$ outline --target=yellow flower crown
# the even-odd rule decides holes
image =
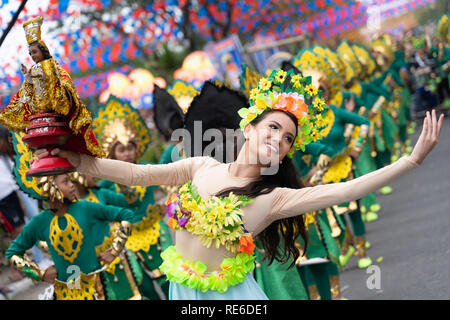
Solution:
[[[277,69],[272,71],[269,77],[260,79],[257,87],[251,90],[249,101],[250,107],[241,109],[237,112],[241,118],[240,127],[242,129],[265,111],[269,109],[286,111],[294,115],[298,121],[298,134],[287,156],[291,158],[296,151],[300,149],[304,151],[305,146],[322,138],[322,131],[327,125],[323,118],[328,108],[324,100],[320,98],[321,92],[311,84],[311,77],[304,77],[300,74],[295,74],[293,70],[283,71],[285,70]]]

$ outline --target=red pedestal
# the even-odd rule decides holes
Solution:
[[[21,139],[32,149],[41,149],[46,148],[50,152],[56,147],[64,145],[71,136],[71,132],[66,123],[62,121],[59,115],[54,113],[41,113],[28,117],[32,124],[26,128],[27,134]],[[75,167],[73,167],[67,159],[62,157],[50,155],[39,160],[35,160],[26,174],[28,176],[41,176],[56,175],[75,171]]]

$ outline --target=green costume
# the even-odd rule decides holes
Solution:
[[[43,241],[47,242],[50,254],[57,270],[58,269],[57,282],[64,283],[73,278],[71,276],[78,267],[81,274],[86,275],[100,270],[101,266],[98,260],[96,250],[96,241],[98,238],[95,230],[92,226],[99,223],[127,221],[131,222],[135,221],[134,213],[128,209],[111,206],[106,206],[86,201],[79,201],[70,204],[66,214],[59,217],[55,215],[49,210],[45,210],[31,220],[24,228],[21,233],[8,249],[6,253],[7,258],[10,259],[14,256],[23,256],[25,252],[39,241]],[[67,293],[67,285],[63,284],[59,286],[54,285],[57,297],[59,298],[72,293]],[[57,292],[59,288],[62,292]],[[87,286],[91,289],[94,287]],[[78,293],[81,298],[82,294]],[[72,266],[76,266],[75,270]]]
[[[157,299],[166,299],[168,292],[168,282],[164,274],[160,272],[159,267],[162,262],[161,257],[160,228],[164,223],[161,219],[161,206],[155,204],[153,190],[154,186],[145,187],[137,186],[130,187],[119,185],[109,181],[100,181],[99,186],[122,194],[125,198],[127,207],[135,211],[136,219],[132,232],[126,244],[127,248],[133,252],[140,263],[145,274],[140,288],[146,297],[152,300]],[[93,122],[93,131],[99,139],[109,158],[115,156],[115,148],[119,143],[126,146],[130,143],[134,144],[136,150],[135,159],[138,160],[145,152],[149,144],[150,131],[138,111],[127,103],[115,97],[110,97],[106,103],[101,106]]]
[[[136,256],[129,248],[124,255],[122,255],[111,264],[109,268],[101,273],[101,277],[104,288],[106,299],[111,300],[140,299],[142,295],[146,298],[154,297],[156,293],[151,286],[145,285],[151,281],[143,271]],[[86,194],[84,195],[83,200],[109,205],[115,205],[123,208],[127,208],[128,204],[125,197],[120,193],[97,187],[92,188],[86,188]],[[110,225],[105,223],[97,223],[94,227],[95,233],[98,237],[98,243],[97,251],[100,252],[109,247],[113,233],[110,229]],[[148,288],[152,289],[149,292]]]
[[[264,251],[257,240],[255,249],[256,265],[254,272],[255,279],[260,287],[261,287],[270,300],[308,300],[308,295],[303,283],[297,272],[296,267],[288,268],[288,267],[293,261],[291,257],[288,262],[283,264],[275,260],[273,261],[271,265],[267,265],[267,261],[263,261]]]
[[[300,258],[297,268],[300,275],[308,289],[310,299],[316,299],[318,294],[322,300],[331,300],[332,296],[331,292],[336,289],[336,283],[330,284],[330,281],[334,283],[339,276],[339,272],[338,268],[340,251],[338,243],[344,239],[345,235],[345,223],[340,216],[336,215],[335,211],[331,207],[315,213],[309,213],[305,215],[305,225],[308,236],[308,244],[306,250],[305,255]],[[334,151],[328,146],[321,143],[310,143],[306,147],[304,152],[299,151],[294,155],[293,160],[295,166],[302,177],[306,177],[313,166],[317,164],[319,170],[326,170],[326,165],[322,164],[321,155],[329,156]],[[329,262],[306,265],[304,263],[313,258],[321,258],[329,260]],[[298,244],[300,248],[305,248],[302,239],[298,239]],[[318,174],[320,177],[323,173]]]

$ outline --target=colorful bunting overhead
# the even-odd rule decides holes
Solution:
[[[183,40],[183,21],[189,21],[193,29],[208,41],[223,38],[224,34],[239,34],[242,41],[249,41],[257,34],[283,38],[308,32],[319,38],[329,37],[362,25],[367,21],[367,5],[360,1],[324,0],[198,0],[195,6],[191,4],[188,9],[189,17],[184,17],[182,8],[190,2],[186,0],[153,0],[140,7],[137,2],[127,2],[120,0],[45,0],[41,1],[29,1],[0,50],[2,58],[0,73],[0,96],[13,91],[19,86],[23,78],[20,72],[20,63],[25,63],[28,67],[33,64],[28,56],[22,23],[40,14],[45,17],[43,37],[55,59],[72,75],[95,68],[103,68],[113,63],[129,61],[136,58],[152,54],[162,42]],[[375,4],[391,8],[383,13],[383,19],[432,3],[436,0],[411,0],[407,1],[379,0]],[[21,0],[3,0],[0,4],[0,31],[5,29],[20,4]],[[112,7],[123,8],[108,15],[102,15],[100,19],[89,21],[88,16],[96,16],[100,12]],[[101,89],[90,84],[90,92],[96,93]],[[3,97],[0,104],[5,105]]]

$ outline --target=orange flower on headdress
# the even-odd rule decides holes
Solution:
[[[293,114],[300,122],[301,117],[306,117],[309,121],[308,111],[308,107],[304,101],[302,96],[298,95],[294,93],[295,94],[283,94],[279,95],[274,105],[274,109],[287,111]]]

